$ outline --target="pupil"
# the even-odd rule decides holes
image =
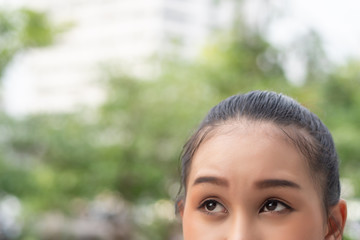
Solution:
[[[206,205],[206,209],[210,211],[212,211],[216,208],[216,204],[217,205],[215,201],[209,201]]]
[[[277,202],[275,201],[269,201],[267,205],[267,209],[271,211],[274,211],[275,210],[277,206]]]

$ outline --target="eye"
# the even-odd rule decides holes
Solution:
[[[206,213],[211,214],[223,213],[227,213],[227,211],[225,207],[222,204],[215,200],[211,199],[205,201],[200,205],[199,209],[200,209]]]
[[[265,202],[260,211],[261,212],[272,212],[281,213],[292,209],[286,204],[278,200],[270,199]]]

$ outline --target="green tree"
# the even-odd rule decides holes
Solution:
[[[22,50],[33,47],[41,47],[46,46],[54,42],[55,35],[60,29],[58,29],[51,24],[46,14],[28,9],[24,8],[19,10],[9,11],[0,10],[0,77],[1,77],[5,68],[16,53]]]

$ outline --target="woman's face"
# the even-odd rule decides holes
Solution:
[[[310,171],[303,157],[293,145],[289,143],[280,129],[269,123],[242,124],[224,125],[214,135],[201,144],[192,160],[191,167],[187,181],[187,192],[182,212],[183,232],[185,240],[306,240],[318,240],[326,238],[328,229],[320,193],[310,175]]]

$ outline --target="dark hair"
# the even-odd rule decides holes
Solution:
[[[226,99],[211,109],[196,131],[190,138],[184,146],[181,158],[182,166],[182,185],[185,189],[186,195],[186,184],[193,156],[201,144],[215,128],[225,123],[243,120],[268,122],[273,123],[282,130],[288,138],[304,156],[314,178],[322,191],[324,209],[327,215],[330,206],[334,206],[338,203],[340,196],[340,189],[338,163],[338,158],[332,137],[328,129],[317,116],[291,98],[284,95],[273,92],[265,91],[252,91],[252,92],[232,96]]]

